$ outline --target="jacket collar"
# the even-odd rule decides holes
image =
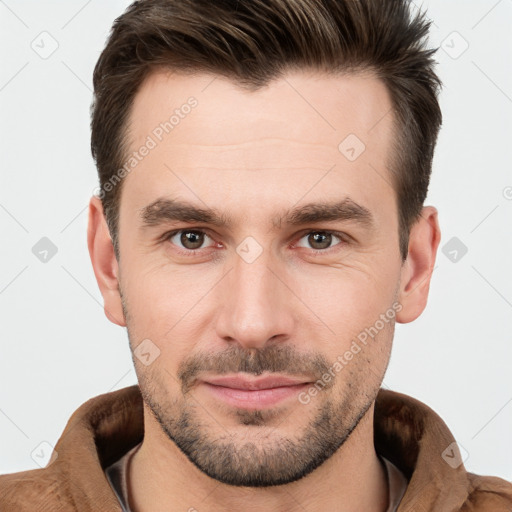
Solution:
[[[394,463],[407,477],[409,484],[396,512],[425,512],[429,511],[444,512],[459,510],[468,497],[471,486],[466,469],[462,463],[461,454],[453,436],[441,417],[425,404],[404,394],[381,388],[376,400],[374,415],[374,442],[376,451]]]

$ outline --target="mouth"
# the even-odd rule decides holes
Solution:
[[[311,381],[303,379],[277,375],[272,375],[261,377],[253,377],[248,375],[234,374],[236,375],[207,378],[201,381],[200,384],[215,399],[220,400],[229,405],[241,408],[258,409],[274,406],[278,403],[296,396],[302,391],[311,385]]]

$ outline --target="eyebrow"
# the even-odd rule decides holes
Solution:
[[[272,220],[273,229],[279,229],[283,223],[290,226],[296,226],[304,224],[334,221],[352,221],[368,229],[372,229],[375,223],[374,218],[370,210],[347,197],[340,201],[334,202],[316,202],[293,208],[282,215],[275,216]],[[202,208],[181,200],[166,198],[160,198],[140,209],[140,216],[144,227],[156,226],[171,221],[179,221],[189,223],[202,223],[220,227],[229,227],[234,224],[232,217],[213,208]]]

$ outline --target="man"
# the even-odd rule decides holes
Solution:
[[[266,0],[209,2],[205,0],[143,0],[135,3],[118,19],[94,72],[95,99],[92,111],[92,146],[102,189],[90,201],[88,239],[90,255],[109,320],[127,329],[139,385],[92,398],[70,418],[47,468],[0,477],[0,510],[211,511],[495,511],[512,511],[512,485],[501,478],[479,476],[466,472],[453,436],[439,416],[412,397],[380,388],[390,357],[395,323],[413,322],[425,308],[440,235],[436,208],[424,205],[441,115],[436,97],[441,83],[433,70],[433,52],[423,46],[429,25],[422,14],[412,18],[406,0]]]

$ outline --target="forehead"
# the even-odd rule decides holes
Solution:
[[[390,97],[386,85],[369,71],[352,74],[330,76],[311,71],[299,71],[291,72],[256,90],[249,91],[222,77],[208,74],[185,75],[168,71],[158,71],[150,74],[142,84],[135,97],[129,120],[131,142],[136,144],[166,121],[171,121],[173,142],[177,144],[183,141],[208,144],[233,144],[282,134],[284,129],[290,140],[295,139],[299,142],[323,143],[336,150],[341,139],[352,132],[363,142],[374,142],[390,130],[392,117]],[[188,115],[187,103],[193,97],[198,104],[192,110],[194,120],[193,133],[183,121]],[[237,131],[230,130],[236,124]]]
[[[125,178],[125,189],[138,192],[130,195],[136,206],[141,207],[166,194],[206,198],[217,203],[228,197],[239,197],[239,204],[253,199],[253,205],[264,192],[266,201],[289,195],[293,204],[311,188],[312,195],[334,195],[335,188],[339,189],[338,199],[344,198],[343,188],[352,193],[356,191],[363,204],[374,193],[395,198],[387,165],[393,134],[393,118],[389,92],[383,83],[370,73],[332,76],[306,71],[291,72],[257,90],[249,91],[222,77],[205,74],[186,75],[160,71],[152,74],[145,80],[135,97],[128,124],[128,144],[131,154],[140,153],[143,146],[150,147]],[[281,192],[273,198],[270,188],[275,185]],[[269,185],[265,191],[261,184]]]

